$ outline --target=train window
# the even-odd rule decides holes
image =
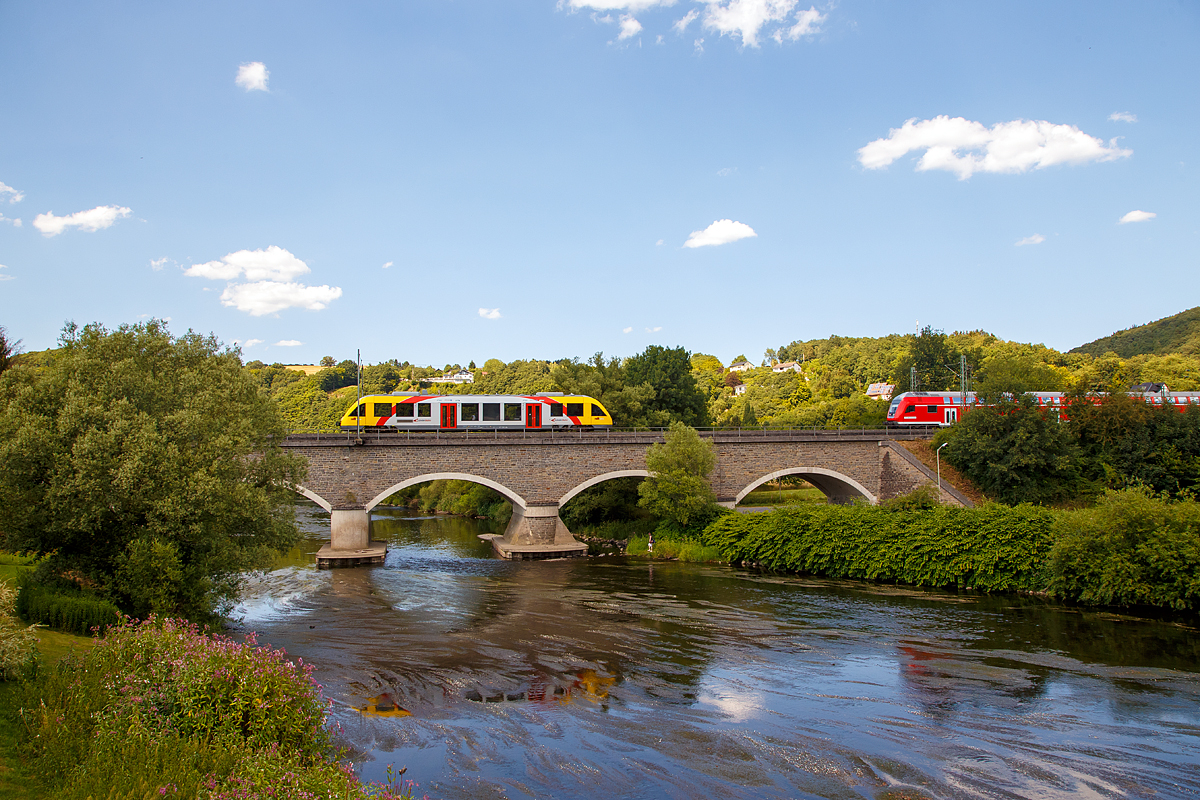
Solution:
[[[927,412],[930,413],[937,413],[938,407],[937,405],[928,405],[927,408]]]
[[[351,411],[349,415],[351,417],[362,417],[366,416],[366,403],[359,405],[356,409]]]
[[[479,403],[461,403],[460,421],[479,421]]]
[[[592,404],[591,409],[591,416],[596,417],[604,417],[608,416],[606,411],[598,404]]]
[[[483,421],[500,421],[501,417],[500,411],[501,405],[500,403],[483,403]]]
[[[513,421],[519,422],[522,418],[522,405],[518,403],[504,403],[504,420],[512,422]]]
[[[566,403],[566,412],[568,416],[582,416],[584,403]]]
[[[372,403],[373,417],[390,417],[392,414],[392,405],[389,403]]]
[[[916,409],[915,404],[909,404],[905,409],[904,413],[914,413]]]
[[[558,403],[549,403],[550,411],[550,416],[563,416],[563,405]]]
[[[419,403],[417,406],[417,416],[421,418],[431,418],[431,403]]]
[[[397,404],[395,412],[397,417],[406,418],[414,418],[415,405],[408,403],[400,403],[402,404]]]

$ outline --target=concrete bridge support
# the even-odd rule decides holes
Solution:
[[[316,557],[317,567],[347,566],[383,563],[387,552],[386,542],[371,540],[371,512],[365,508],[331,508],[330,512],[331,518],[331,537],[330,544],[322,547]]]
[[[520,506],[514,503],[512,516],[504,535],[492,538],[493,547],[501,557],[518,560],[570,557],[586,555],[588,546],[577,541],[560,518],[558,504]]]

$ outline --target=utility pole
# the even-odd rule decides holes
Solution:
[[[357,438],[361,438],[362,400],[362,390],[361,383],[362,377],[361,354],[361,349],[359,349],[356,356],[357,364],[357,374],[356,378],[357,392],[356,418],[357,424]]]
[[[918,379],[916,373],[916,369],[913,365],[910,369],[910,391],[915,392],[918,390]]]

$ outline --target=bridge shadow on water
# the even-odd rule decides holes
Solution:
[[[719,566],[651,562],[615,557],[528,563],[498,560],[478,534],[491,531],[481,521],[380,510],[373,524],[392,549],[380,567],[317,571],[300,556],[317,548],[328,523],[310,510],[301,511],[311,538],[275,571],[250,584],[242,626],[318,666],[317,677],[335,703],[333,714],[366,776],[380,778],[388,762],[406,766],[432,797],[968,797],[1179,796],[1200,791],[1200,653],[1195,629],[1166,622],[1081,612],[1035,601],[757,574]]]

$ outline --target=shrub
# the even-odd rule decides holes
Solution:
[[[894,511],[866,506],[794,506],[759,514],[728,514],[717,519],[704,531],[703,542],[718,548],[727,560],[757,563],[770,570],[799,572],[833,577],[895,582],[932,587],[968,587],[989,591],[1041,588],[1043,560],[1052,543],[1053,512],[1028,505],[1012,507],[989,505],[974,509],[949,508],[915,511]]]
[[[321,797],[364,798],[381,787],[361,787],[349,766],[338,763],[331,753],[331,737],[324,720],[328,704],[311,680],[311,666],[287,660],[281,651],[207,634],[182,621],[153,619],[138,623],[127,621],[112,629],[82,656],[65,658],[30,682],[20,711],[25,728],[24,749],[59,798],[117,797],[304,798]]]
[[[63,593],[34,583],[23,578],[16,602],[16,610],[19,616],[27,622],[41,624],[57,630],[86,636],[94,630],[102,630],[119,622],[121,615],[117,607],[108,601],[77,593]]]
[[[1190,499],[1172,502],[1156,498],[1144,489],[1129,489],[1106,493],[1094,508],[1060,513],[1056,527],[1057,540],[1048,557],[1049,591],[1056,596],[1090,605],[1145,605],[1184,610],[1200,610],[1200,504]]]
[[[10,680],[18,676],[22,668],[32,657],[37,641],[33,626],[21,626],[15,616],[15,603],[17,591],[6,582],[0,580],[0,680]]]

